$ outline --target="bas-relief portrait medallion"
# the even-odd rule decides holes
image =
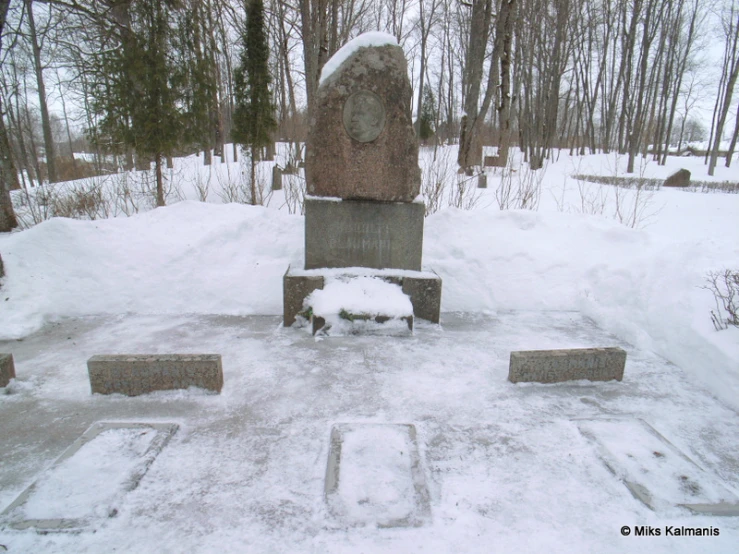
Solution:
[[[384,129],[386,116],[383,102],[379,96],[369,91],[360,91],[351,95],[345,102],[343,110],[343,123],[346,131],[350,137],[359,142],[365,143],[375,140]]]

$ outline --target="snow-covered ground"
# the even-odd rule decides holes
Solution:
[[[495,194],[502,175],[490,169],[488,189],[468,189],[467,197],[478,197],[474,211],[444,208],[426,219],[423,261],[443,278],[442,312],[490,313],[501,310],[579,310],[600,326],[633,343],[656,352],[690,372],[725,401],[739,408],[739,328],[716,332],[709,317],[715,306],[713,295],[702,288],[708,271],[739,267],[739,194],[695,193],[677,190],[638,192],[573,180],[571,174],[624,175],[626,158],[613,155],[570,157],[564,152],[542,172],[532,174],[523,167],[513,174],[512,183],[541,181],[539,211],[501,210]],[[181,197],[196,198],[195,183],[210,182],[209,203],[187,201],[127,218],[81,221],[56,218],[19,233],[0,236],[0,249],[7,271],[0,308],[0,338],[20,338],[59,317],[125,313],[214,314],[279,314],[282,310],[282,276],[288,266],[303,267],[303,218],[288,211],[289,189],[267,194],[269,208],[220,203],[224,183],[244,169],[237,163],[202,166],[194,156],[178,161],[172,174]],[[691,170],[696,178],[707,179],[700,158],[671,158],[665,167],[639,159],[638,174],[662,179],[681,167]],[[739,181],[739,169],[720,166],[712,180]],[[439,154],[437,165],[450,167],[457,156],[451,148]],[[264,183],[271,174],[271,163],[260,168]],[[431,164],[431,149],[422,152],[423,167]],[[285,176],[286,189],[298,176]]]
[[[195,157],[177,161],[173,174],[184,201],[129,217],[90,221],[55,219],[0,238],[0,249],[7,275],[0,290],[0,349],[16,353],[18,379],[7,396],[0,396],[0,421],[9,417],[17,434],[22,428],[16,409],[76,423],[49,444],[54,427],[37,427],[46,419],[28,415],[35,428],[32,444],[3,435],[9,457],[0,470],[0,504],[7,505],[94,420],[120,417],[179,421],[183,428],[174,443],[165,449],[123,511],[96,534],[47,538],[0,531],[0,542],[18,550],[94,552],[114,544],[124,551],[245,551],[546,551],[730,551],[739,541],[737,519],[653,513],[634,500],[604,468],[570,419],[607,415],[642,417],[737,493],[739,469],[737,411],[739,407],[739,328],[716,332],[709,317],[715,306],[712,294],[703,288],[707,271],[739,268],[739,194],[631,191],[573,180],[571,174],[624,175],[626,159],[610,155],[570,157],[564,151],[540,176],[520,167],[508,182],[542,184],[538,211],[499,209],[501,171],[489,169],[488,189],[467,189],[465,198],[477,201],[473,211],[447,207],[447,190],[440,210],[425,219],[424,264],[443,277],[441,328],[421,325],[412,337],[327,339],[317,342],[302,330],[278,329],[279,318],[237,318],[282,313],[282,276],[289,265],[302,268],[303,218],[295,213],[295,188],[270,194],[267,208],[222,203],[224,175],[239,176],[238,163],[200,167]],[[423,460],[430,474],[432,524],[409,530],[336,530],[327,521],[318,484],[325,466],[328,432],[334,421],[415,422]],[[90,397],[83,361],[96,352],[205,351],[223,352],[227,386],[220,397],[181,393],[133,399]],[[505,381],[508,352],[517,349],[620,345],[629,351],[625,381],[595,386],[512,386]],[[633,537],[626,543],[617,530],[623,525],[665,523],[721,527],[721,537],[654,542]],[[683,166],[697,179],[709,180],[699,158],[669,158],[667,168],[649,162],[636,169],[639,176],[663,178]],[[739,181],[739,170],[718,165],[715,180]],[[196,184],[211,183],[207,202],[197,202]],[[423,151],[422,164],[430,164],[431,151]],[[265,182],[270,164],[261,164]],[[457,159],[448,151],[440,160]]]
[[[441,326],[419,323],[412,337],[340,337],[315,340],[307,330],[281,329],[279,316],[132,315],[88,317],[54,324],[20,342],[0,343],[15,352],[19,379],[9,395],[0,396],[1,445],[0,506],[7,506],[95,421],[174,422],[181,426],[133,492],[106,495],[106,511],[85,504],[101,497],[100,490],[76,491],[70,513],[99,515],[83,533],[39,535],[0,527],[0,542],[11,552],[95,553],[112,551],[148,553],[389,552],[573,552],[734,553],[739,539],[739,518],[694,515],[667,502],[677,495],[683,474],[698,491],[696,500],[711,496],[715,480],[739,498],[739,429],[736,412],[716,400],[685,371],[600,329],[575,312],[502,311],[494,315],[444,313]],[[119,352],[219,352],[223,355],[224,387],[220,395],[191,391],[164,392],[134,397],[91,395],[85,362],[91,355],[112,350]],[[513,385],[506,380],[510,350],[617,345],[629,353],[623,382]],[[669,465],[645,478],[657,502],[657,512],[645,507],[607,468],[599,445],[580,432],[589,420],[622,420],[622,434],[606,443],[618,460],[643,451],[663,453]],[[360,424],[414,424],[430,512],[419,527],[378,528],[371,522],[414,512],[402,463],[408,453],[391,431],[380,436]],[[331,433],[335,425],[350,424],[361,435],[383,443],[349,443],[336,497],[329,505],[323,497]],[[623,537],[621,526],[658,526],[719,528],[718,537]],[[685,463],[639,429],[637,418],[643,419],[705,470],[685,469]],[[65,502],[45,490],[33,505],[62,506]],[[103,466],[77,478],[77,482],[98,483]],[[121,436],[121,454],[114,466],[125,466],[130,450]],[[621,474],[636,464],[613,466]]]

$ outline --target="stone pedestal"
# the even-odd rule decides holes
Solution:
[[[387,203],[363,201],[338,201],[310,198],[305,201],[305,269],[348,267],[387,268],[421,271],[424,216],[424,205],[420,203]]]
[[[440,277],[434,271],[411,271],[395,272],[391,270],[381,271],[363,270],[360,268],[354,268],[342,274],[352,277],[367,276],[380,278],[388,282],[401,286],[403,293],[409,296],[413,309],[414,317],[424,319],[434,323],[439,323],[442,282]],[[330,272],[318,270],[305,270],[289,268],[283,278],[283,323],[285,327],[291,326],[296,320],[296,316],[302,312],[305,298],[316,289],[323,289]],[[331,272],[329,276],[336,276],[335,272]]]

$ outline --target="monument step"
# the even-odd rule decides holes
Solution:
[[[342,313],[321,316],[311,315],[311,324],[313,336],[319,333],[329,335],[408,335],[413,333],[413,316],[395,317],[385,315],[349,314]]]
[[[398,331],[412,332],[413,324],[413,306],[408,295],[404,293],[400,285],[377,277],[341,275],[327,280],[323,288],[315,290],[305,298],[304,305],[309,312],[314,335],[320,331],[332,334],[398,334]]]
[[[382,270],[367,268],[343,268],[308,270],[288,268],[283,280],[284,307],[283,324],[288,327],[295,323],[297,317],[302,315],[306,319],[310,320],[313,313],[306,312],[309,305],[306,300],[313,292],[325,289],[331,282],[363,278],[372,278],[397,286],[410,301],[411,309],[404,313],[399,314],[394,310],[390,311],[386,308],[381,308],[380,302],[385,300],[380,298],[377,303],[368,305],[364,310],[342,306],[324,310],[325,314],[338,316],[342,307],[350,313],[357,315],[386,316],[397,319],[407,316],[411,316],[438,323],[440,315],[441,283],[440,277],[432,271]]]

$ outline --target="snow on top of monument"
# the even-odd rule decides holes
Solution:
[[[360,277],[349,280],[343,280],[339,278],[328,278],[324,288],[313,292],[305,299],[305,305],[311,306],[314,314],[322,315],[337,314],[344,310],[350,314],[382,315],[399,318],[413,315],[413,309],[409,297],[403,293],[400,286],[372,277]]]
[[[377,31],[364,33],[349,41],[341,48],[327,61],[322,70],[319,85],[321,84],[340,67],[342,63],[358,50],[365,47],[392,45],[398,45],[396,38],[389,34]]]

